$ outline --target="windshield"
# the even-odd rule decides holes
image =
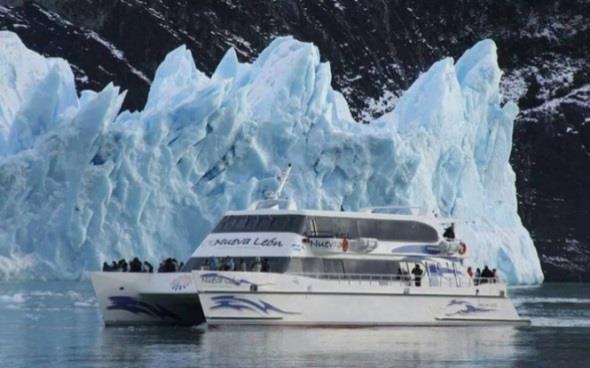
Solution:
[[[407,220],[365,219],[354,218],[294,215],[231,215],[223,218],[212,232],[217,233],[246,232],[285,232],[294,233],[309,237],[342,238],[346,237],[350,239],[361,238],[370,238],[388,241],[431,242],[438,242],[438,233],[436,229],[428,224],[417,221]]]
[[[399,272],[401,266],[401,262],[390,260],[336,259],[309,258],[281,257],[192,257],[185,265],[181,271],[186,272],[197,270],[226,271],[253,271],[283,273],[307,273],[330,274],[394,274]],[[265,267],[261,266],[265,263]]]

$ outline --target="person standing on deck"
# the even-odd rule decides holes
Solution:
[[[414,277],[415,282],[415,286],[420,287],[421,285],[421,278],[423,274],[423,270],[420,268],[419,264],[415,264],[415,266],[412,270],[411,272]]]

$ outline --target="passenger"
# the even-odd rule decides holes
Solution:
[[[125,259],[121,259],[120,261],[119,259],[119,267],[122,272],[127,272],[128,270],[128,264]]]
[[[242,258],[240,258],[237,271],[246,272],[247,270],[247,265],[244,259]]]
[[[158,273],[162,273],[165,272],[165,264],[163,260],[162,262],[160,262],[158,269]]]
[[[147,261],[144,261],[144,272],[151,273],[153,273],[154,269],[153,265]]]
[[[479,285],[481,278],[481,272],[480,268],[477,268],[476,270],[474,282],[475,285]]]
[[[164,262],[164,271],[162,272],[171,273],[175,272],[176,268],[176,266],[173,259],[169,257]]]
[[[467,273],[471,279],[472,277],[473,279],[474,274],[472,268],[473,267],[468,267],[467,269]]]
[[[233,260],[228,256],[226,256],[223,260],[222,264],[220,268],[221,271],[232,271],[233,269]]]
[[[454,224],[453,222],[448,228],[446,228],[442,236],[448,240],[453,240],[455,239]]]
[[[219,266],[218,269],[220,271],[226,271],[227,263],[227,257],[224,257],[221,261]]]
[[[487,283],[492,281],[493,275],[492,271],[489,269],[487,265],[485,265],[483,270],[481,273],[481,278],[482,278],[480,283]]]
[[[259,257],[256,257],[253,262],[250,268],[251,271],[256,272],[260,272],[261,270],[262,265]]]
[[[261,272],[270,272],[270,266],[269,262],[267,258],[263,258],[261,265]]]
[[[420,287],[421,285],[421,278],[423,274],[423,270],[420,268],[419,264],[415,264],[415,266],[412,270],[411,272],[414,277],[415,282],[415,286]]]
[[[111,265],[110,267],[111,271],[119,271],[119,269],[118,265],[116,261],[112,261]]]
[[[107,262],[103,262],[102,271],[104,272],[108,272],[112,271],[110,267]]]
[[[218,261],[216,257],[211,257],[210,260],[210,269],[214,271],[218,270]]]
[[[170,273],[171,272],[178,272],[180,268],[179,267],[178,261],[174,258],[172,258],[171,263],[172,265]]]
[[[201,265],[200,269],[203,270],[210,270],[210,268],[209,259],[205,259]]]
[[[136,257],[135,256],[131,262],[130,260],[129,267],[129,272],[141,272],[142,270],[142,264],[140,260]]]
[[[497,275],[497,271],[495,267],[492,271],[493,277],[493,278],[492,282],[495,283],[498,281]]]

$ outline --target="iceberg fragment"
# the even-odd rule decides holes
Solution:
[[[77,278],[86,270],[97,269],[102,261],[134,256],[154,260],[170,256],[186,259],[227,209],[241,209],[276,187],[276,174],[290,162],[295,166],[286,193],[299,208],[352,209],[374,206],[408,205],[425,207],[443,216],[461,219],[456,232],[470,244],[470,264],[495,266],[511,283],[539,283],[543,277],[534,245],[517,212],[515,176],[509,164],[513,121],[518,110],[512,102],[501,107],[498,87],[500,76],[494,42],[487,40],[478,43],[455,63],[449,58],[437,62],[414,83],[399,100],[394,110],[369,124],[356,124],[342,95],[331,88],[330,64],[321,62],[317,47],[284,36],[273,41],[252,64],[239,62],[233,49],[228,51],[210,78],[198,70],[190,53],[183,45],[170,53],[158,68],[143,111],[118,113],[124,97],[112,84],[100,92],[84,91],[77,97],[72,73],[65,61],[43,57],[27,49],[14,33],[0,31],[0,275],[4,278]]]

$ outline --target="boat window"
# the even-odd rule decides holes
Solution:
[[[192,257],[184,266],[181,271],[188,272],[195,270],[228,271],[227,266],[228,262],[233,267],[232,271],[243,271],[245,266],[245,271],[261,270],[256,267],[257,262],[261,262],[265,259],[268,260],[269,272],[280,273],[286,273],[343,274],[369,274],[386,275],[407,274],[409,271],[408,266],[397,261],[387,260],[364,260],[312,258],[268,257],[259,258],[255,257],[232,257],[228,258],[210,257]],[[243,261],[245,265],[240,267]]]
[[[288,267],[287,272],[292,273],[303,273],[303,261],[302,263],[303,258],[291,258]]]
[[[374,238],[382,240],[399,241],[428,242],[433,242],[438,241],[438,233],[432,226],[416,221],[394,220],[384,220],[358,219],[358,230],[360,237]]]
[[[303,233],[305,218],[303,215],[242,215],[238,216],[225,216],[218,224],[212,232],[214,233],[229,232],[284,232]]]
[[[315,217],[316,232],[315,237],[345,238],[358,238],[357,223],[357,219],[347,218]]]
[[[303,258],[301,259],[302,265],[302,272],[305,273],[323,273],[324,271],[323,260],[320,258]]]
[[[334,217],[308,217],[301,215],[231,215],[223,218],[214,229],[212,233],[231,232],[288,232],[300,234],[311,237],[342,238],[372,238],[389,241],[438,242],[438,232],[434,227],[418,221],[404,220],[362,219]]]
[[[349,274],[398,274],[400,266],[399,262],[387,260],[343,260],[344,273]]]
[[[266,260],[268,263],[268,270],[263,272],[269,272],[282,273],[286,272],[289,267],[290,261],[290,257],[193,257],[182,267],[181,272],[189,272],[195,270],[228,271],[248,271],[259,270],[262,272],[263,267],[262,265]]]
[[[324,259],[323,262],[324,269],[324,273],[335,274],[341,274],[345,273],[344,270],[343,260],[337,259]]]
[[[427,224],[415,221],[394,220],[359,219],[345,218],[314,217],[312,222],[308,220],[305,235],[312,237],[341,238],[373,238],[388,241],[434,242],[438,241],[438,233],[435,228]]]
[[[194,257],[192,257],[184,264],[181,270],[181,272],[189,272],[193,270],[198,270],[200,267],[204,258]]]

